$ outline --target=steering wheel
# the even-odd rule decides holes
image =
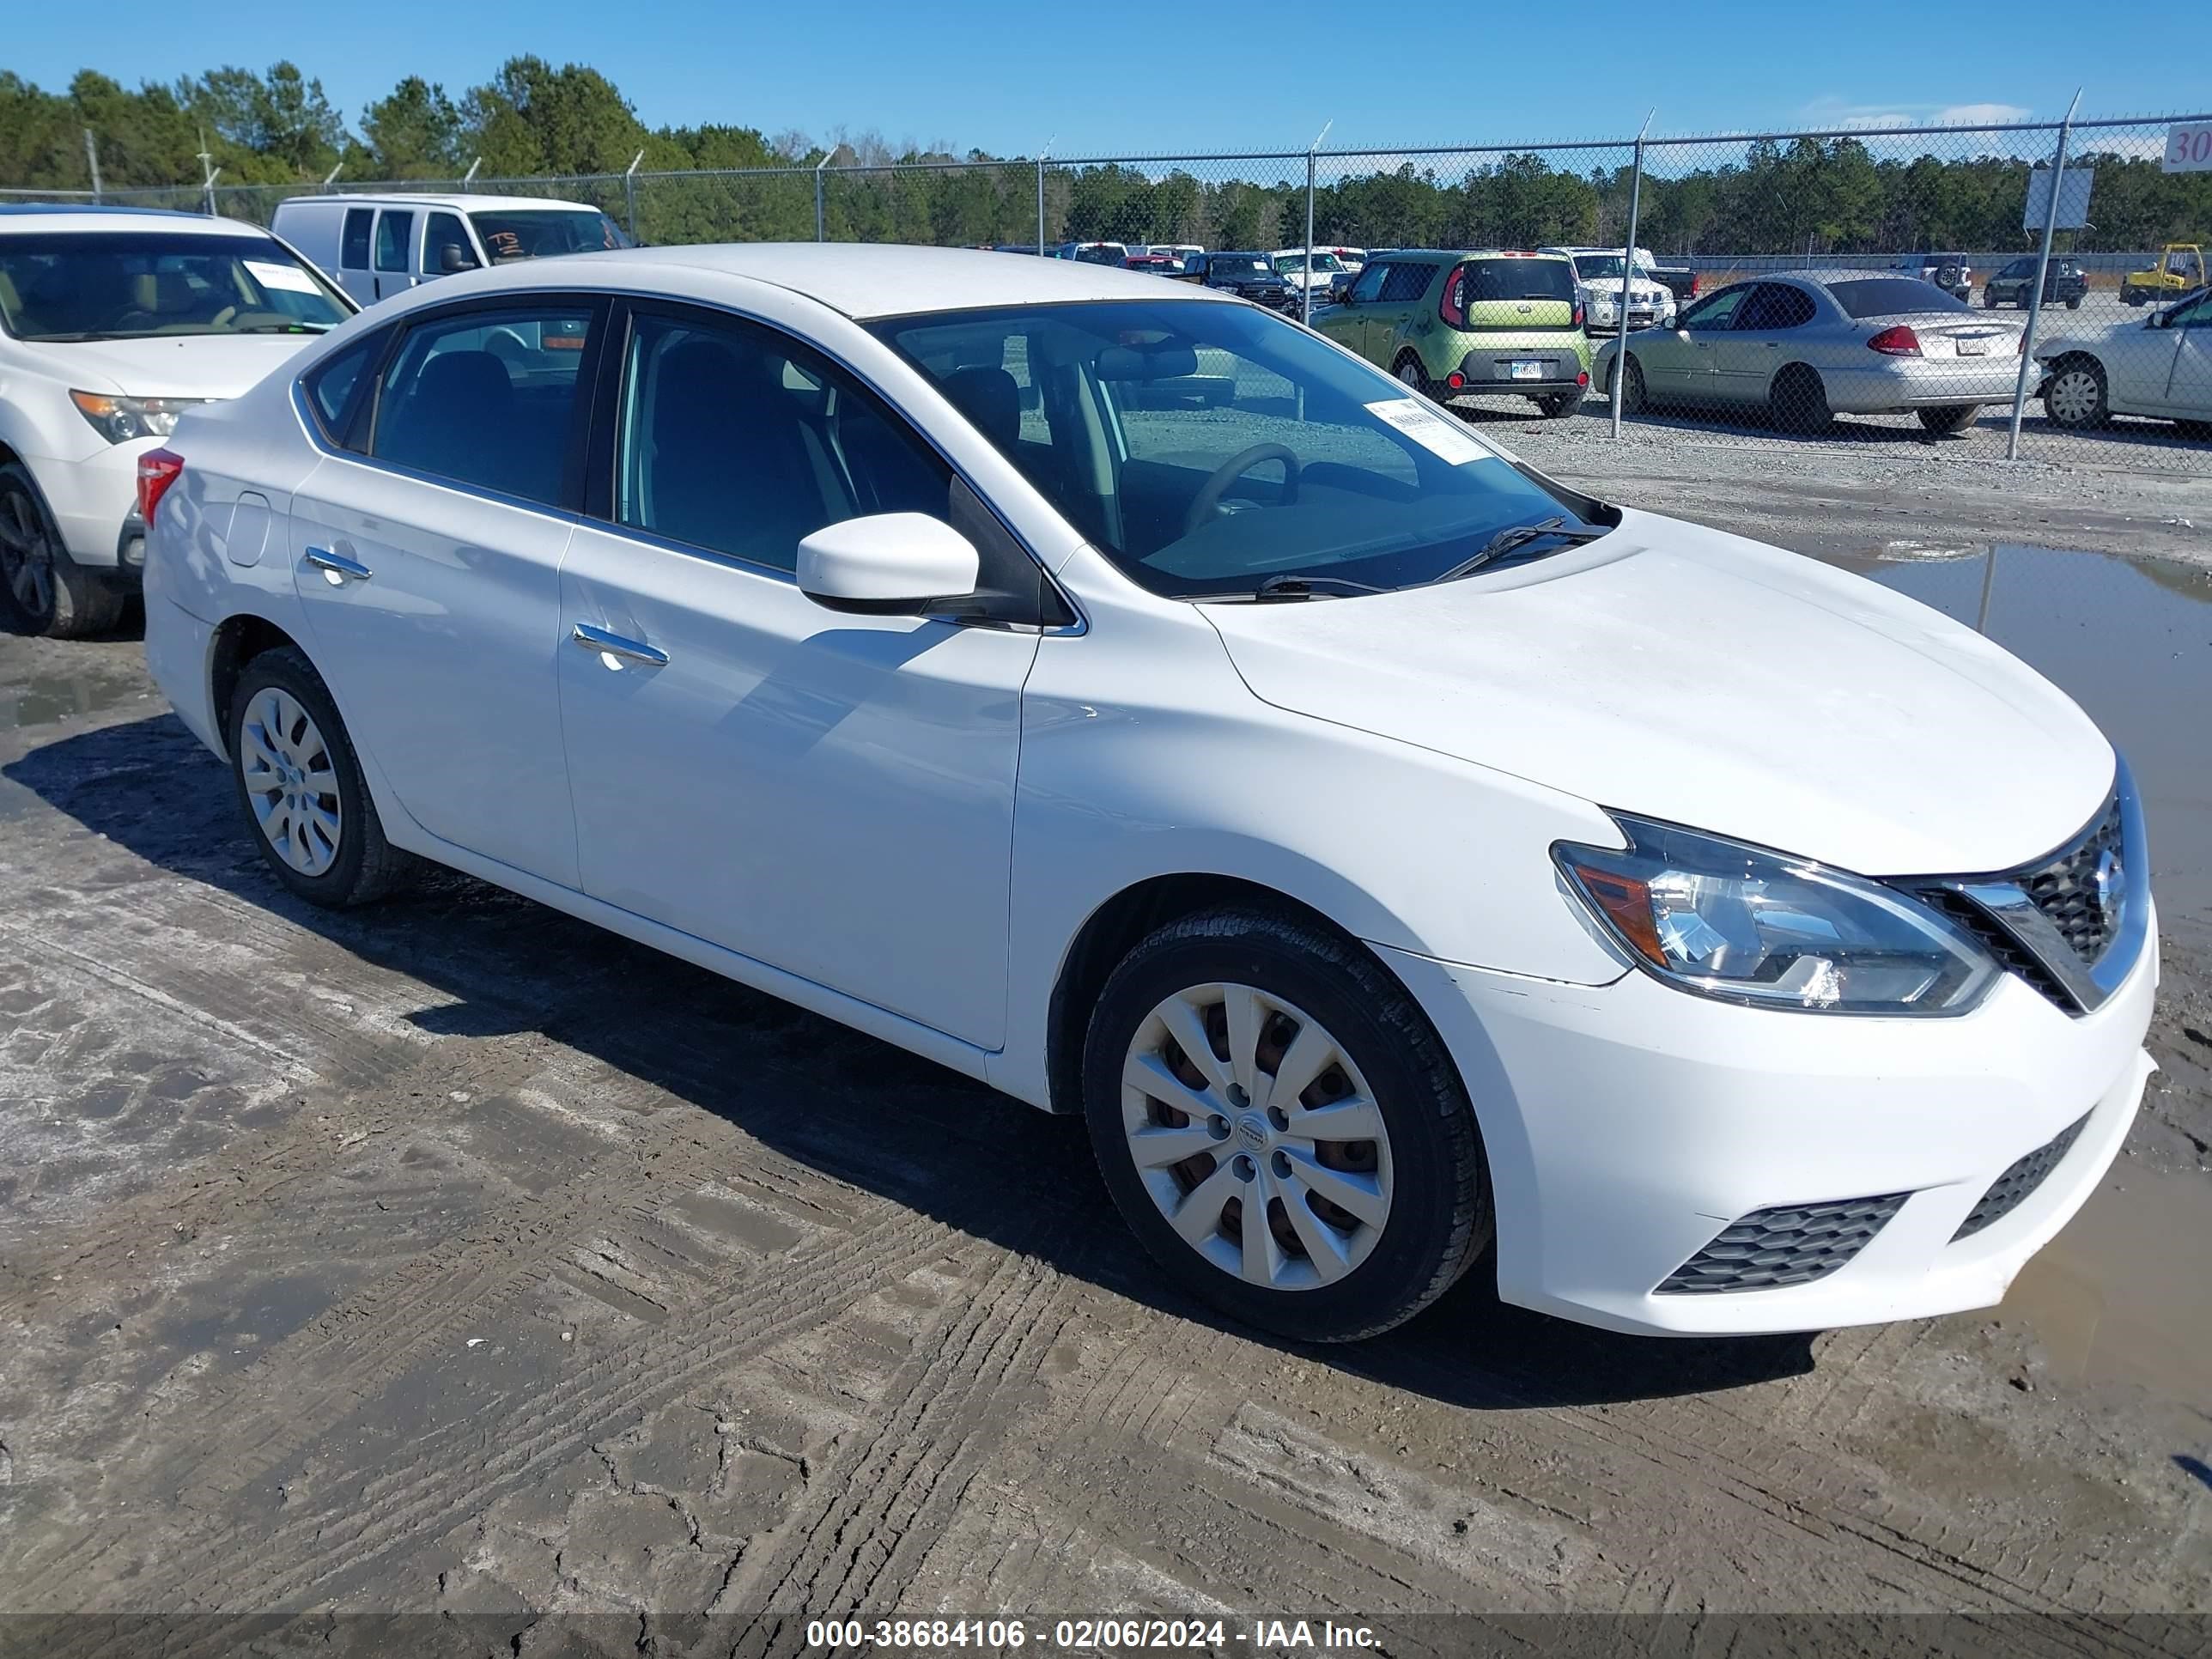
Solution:
[[[1276,460],[1284,466],[1283,499],[1286,503],[1297,501],[1302,466],[1296,454],[1280,443],[1263,442],[1250,447],[1228,459],[1211,474],[1197,493],[1186,515],[1182,533],[1186,536],[1194,533],[1218,506],[1231,484],[1262,461]]]

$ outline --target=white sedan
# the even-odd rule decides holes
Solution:
[[[2170,307],[2090,332],[2064,332],[2037,344],[2036,356],[2045,372],[2039,392],[2052,423],[2070,429],[2102,426],[2115,415],[2172,419],[2192,435],[2212,434],[2212,288]]]
[[[2137,797],[2111,745],[2065,696],[1978,635],[1869,582],[1754,543],[1591,499],[1547,478],[1324,339],[1249,305],[1112,269],[953,251],[810,245],[629,251],[455,276],[349,322],[245,398],[188,415],[149,475],[148,658],[181,717],[231,769],[241,827],[293,894],[325,906],[374,899],[428,860],[483,878],[928,1056],[1042,1109],[1085,1115],[1106,1185],[1166,1270],[1237,1318],[1304,1340],[1354,1339],[1404,1320],[1487,1255],[1506,1300],[1626,1330],[1705,1334],[1813,1328],[1987,1305],[2085,1199],[2119,1148],[2143,1088],[2156,939]]]

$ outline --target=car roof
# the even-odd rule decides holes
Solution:
[[[484,193],[337,191],[289,198],[277,205],[284,207],[307,203],[331,203],[354,205],[373,205],[391,203],[417,206],[447,208],[461,211],[538,210],[599,212],[603,210],[592,204],[556,198]]]
[[[126,231],[135,228],[175,233],[203,229],[210,234],[268,234],[263,227],[244,221],[217,217],[175,210],[69,204],[15,204],[0,205],[0,215],[12,228],[107,231]]]
[[[1164,289],[1156,276],[1121,267],[1069,260],[1007,258],[994,251],[897,245],[808,242],[678,246],[617,250],[518,262],[439,283],[439,291],[465,283],[474,292],[559,286],[563,277],[580,289],[628,288],[665,271],[670,280],[684,274],[687,293],[712,288],[696,280],[699,276],[742,278],[791,289],[855,319],[1004,306],[1121,300],[1223,304],[1237,301],[1198,288]]]

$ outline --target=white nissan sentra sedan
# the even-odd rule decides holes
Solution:
[[[1504,1299],[1622,1330],[1708,1334],[1816,1328],[1985,1306],[2080,1206],[2119,1148],[2142,1094],[2157,960],[2142,813],[2124,764],[2069,699],[1982,637],[1874,584],[1752,542],[1589,498],[1547,478],[1325,339],[1239,301],[1091,264],[884,246],[657,248],[459,276],[346,323],[246,397],[187,414],[147,470],[149,659],[182,718],[232,768],[242,827],[294,894],[334,907],[375,898],[422,859],[465,871],[939,1060],[1042,1109],[1085,1115],[1105,1181],[1136,1235],[1171,1274],[1237,1318],[1302,1339],[1352,1339],[1391,1327],[1443,1292],[1491,1243]]]

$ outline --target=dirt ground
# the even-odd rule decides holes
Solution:
[[[1117,1650],[1120,1642],[1048,1641],[1056,1619],[1145,1613],[1228,1621],[1218,1652],[1312,1650],[1263,1617],[1369,1626],[1383,1652],[1565,1651],[1567,1635],[1694,1652],[2203,1652],[2212,1616],[2212,1362],[2205,1355],[2203,1124],[2212,1121],[2212,961],[2172,941],[2155,1051],[2166,1072],[2100,1225],[2156,1214],[2179,1289],[2131,1310],[2093,1260],[2068,1260],[1995,1313],[1789,1340],[1668,1343],[1608,1336],[1499,1306],[1476,1273],[1414,1324],[1364,1347],[1302,1351],[1226,1328],[1177,1297],[1137,1256],[1098,1182],[1081,1132],[867,1039],[491,889],[452,877],[380,908],[332,917],[290,901],[236,826],[227,775],[164,709],[131,638],[67,645],[0,635],[0,1647],[49,1654],[258,1651],[796,1653],[810,1619],[1027,1616],[1046,1650]],[[1734,1620],[1761,1613],[1965,1615],[1900,1626]],[[1471,1627],[1474,1614],[1586,1614],[1580,1625]],[[2087,519],[2036,539],[2094,547]]]

